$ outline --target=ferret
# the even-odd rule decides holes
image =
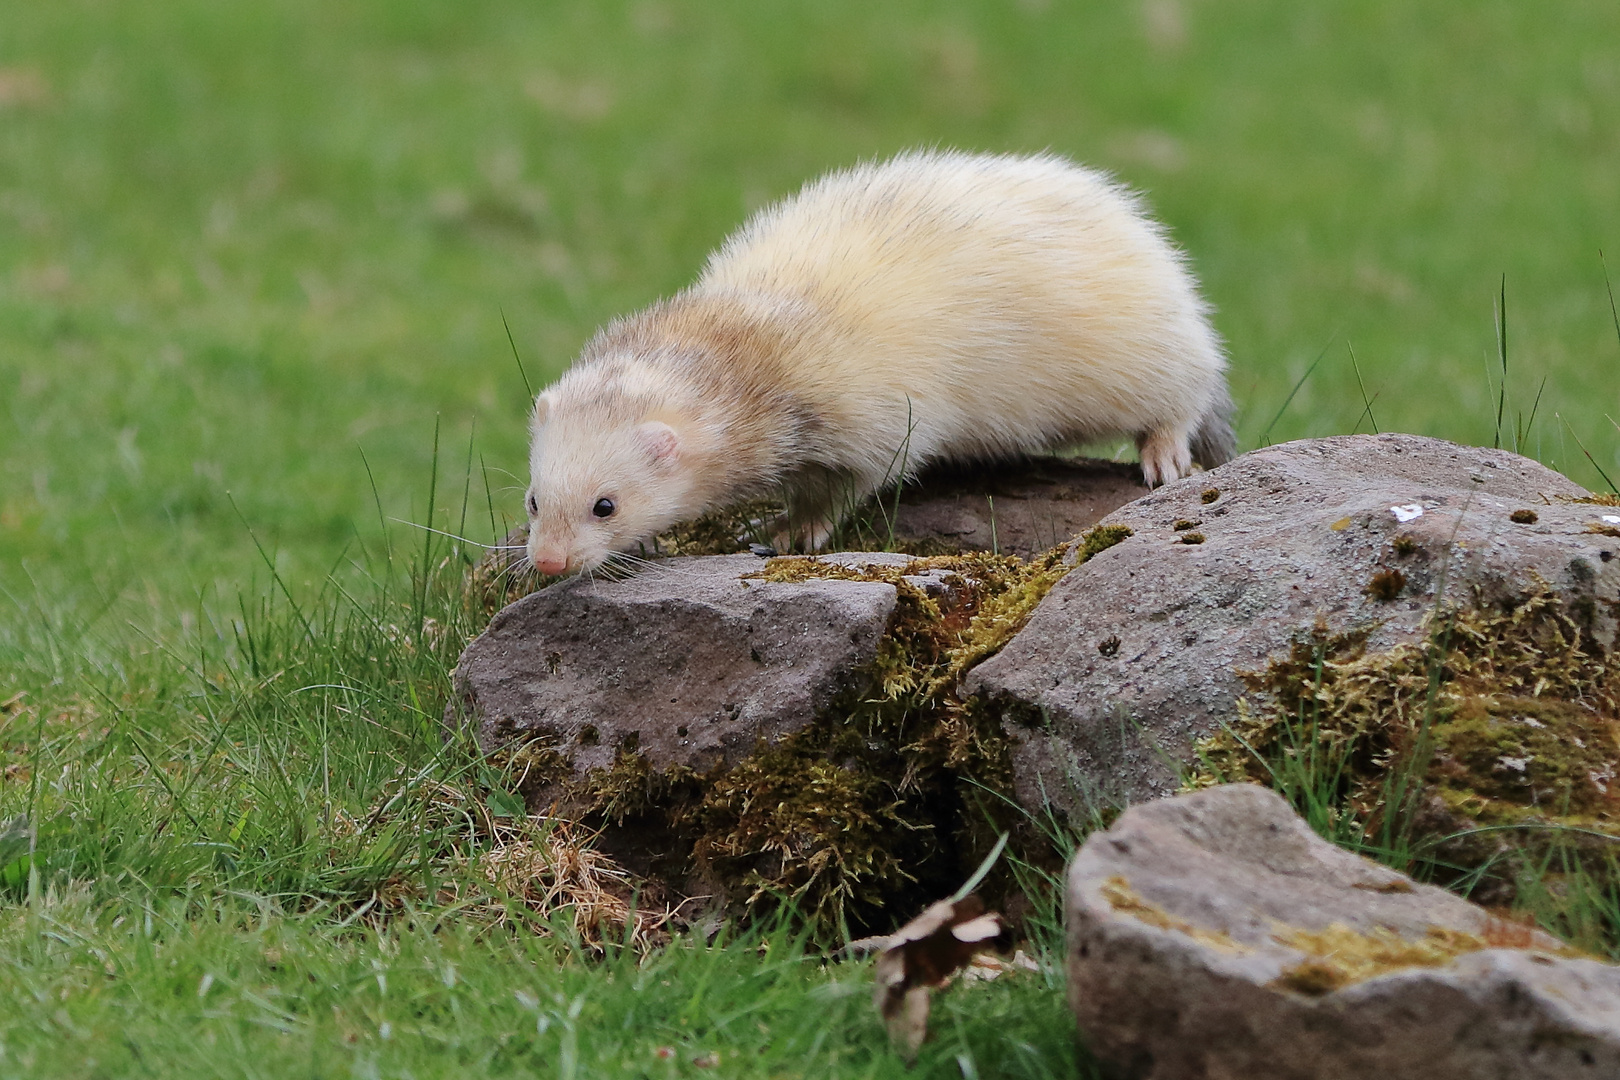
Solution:
[[[695,285],[600,330],[561,378],[538,395],[532,419],[529,558],[544,575],[591,569],[678,523],[748,498],[780,492],[800,538],[820,548],[848,507],[933,463],[1009,458],[1119,435],[1135,436],[1149,488],[1230,459],[1234,449],[1223,350],[1188,265],[1137,196],[1104,175],[1052,154],[1012,156],[919,150],[827,175],[752,217],[711,256]]]

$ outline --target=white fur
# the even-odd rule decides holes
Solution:
[[[606,330],[547,395],[530,462],[542,511],[530,555],[576,570],[719,503],[781,481],[807,505],[811,481],[847,477],[857,497],[935,461],[1006,457],[1119,434],[1136,436],[1149,486],[1191,471],[1190,438],[1226,402],[1223,353],[1185,262],[1132,194],[1098,173],[1050,155],[1023,157],[918,152],[828,175],[753,218],[713,255],[695,285],[668,303]],[[671,453],[648,455],[645,441],[619,435],[651,420],[670,425]],[[606,487],[618,489],[619,522],[581,519]],[[761,416],[777,398],[798,426],[772,426]],[[834,522],[823,504],[811,537],[818,542]],[[722,330],[735,329],[756,346],[732,347]],[[718,327],[715,346],[705,335],[705,318]]]

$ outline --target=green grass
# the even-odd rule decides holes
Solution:
[[[40,826],[34,860],[0,867],[0,1075],[542,1073],[625,1076],[697,1075],[690,1058],[720,1051],[719,1075],[898,1076],[852,966],[821,967],[782,941],[677,946],[644,965],[442,911],[434,888],[480,840],[433,810],[431,783],[488,783],[435,725],[459,642],[476,623],[454,586],[464,554],[392,518],[488,540],[518,513],[527,400],[502,319],[536,383],[554,376],[598,323],[681,286],[747,212],[830,167],[920,144],[1069,153],[1141,187],[1195,262],[1230,346],[1244,443],[1378,427],[1518,446],[1593,487],[1620,473],[1620,348],[1598,251],[1620,265],[1620,9],[1606,0],[1567,0],[1550,11],[1509,0],[1063,4],[1029,0],[558,3],[280,0],[269,4],[0,0],[0,703],[4,759],[0,819],[28,811]],[[1048,956],[1045,977],[949,995],[921,1075],[1072,1076],[1074,1053]],[[380,882],[415,882],[418,916],[344,925]],[[333,824],[369,812],[405,779],[396,814],[359,837]],[[1511,360],[1503,393],[1497,314],[1504,280]]]
[[[870,1005],[870,975],[865,964],[822,965],[787,933],[701,946],[685,941],[642,961],[629,950],[592,960],[566,942],[523,933],[484,935],[451,920],[399,919],[380,931],[233,901],[177,901],[113,915],[70,895],[9,918],[0,930],[0,993],[8,1004],[0,1018],[0,1073],[7,1075],[413,1076],[684,1077],[1073,1077],[1081,1074],[1059,986],[1031,976],[945,993],[934,1014],[935,1037],[911,1072],[893,1053]]]
[[[492,847],[484,812],[503,813],[502,777],[439,727],[450,665],[480,616],[460,590],[463,557],[423,543],[414,588],[390,590],[385,562],[364,601],[337,586],[302,600],[269,596],[168,643],[76,669],[65,687],[11,702],[0,720],[0,744],[12,766],[0,791],[0,818],[26,812],[37,825],[35,848],[0,869],[0,1075],[112,1076],[158,1068],[179,1075],[523,1075],[660,1077],[696,1074],[701,1059],[704,1076],[909,1076],[872,1010],[866,963],[829,963],[784,921],[709,942],[687,935],[651,952],[626,946],[624,928],[610,926],[580,940],[571,910],[544,911],[481,875],[478,859]],[[944,994],[917,1076],[1069,1077],[1082,1067],[1063,997],[1053,912],[1043,910],[1032,923],[1043,971]]]

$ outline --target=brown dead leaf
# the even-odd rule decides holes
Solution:
[[[890,937],[875,967],[874,1005],[884,1021],[893,1045],[910,1061],[926,1037],[932,990],[943,986],[980,951],[1002,947],[1005,935],[998,913],[986,912],[983,901],[974,894],[957,901],[944,900],[931,905]]]

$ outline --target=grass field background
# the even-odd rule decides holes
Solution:
[[[745,946],[668,954],[645,983],[633,963],[595,967],[578,951],[414,923],[340,925],[396,856],[333,829],[338,810],[362,815],[397,772],[454,774],[432,724],[465,622],[448,572],[416,592],[409,573],[442,557],[398,518],[448,529],[488,538],[520,508],[527,400],[503,317],[536,385],[557,374],[600,322],[680,287],[744,215],[828,168],[922,144],[1002,151],[1054,150],[1111,170],[1146,193],[1200,274],[1229,345],[1244,444],[1378,427],[1488,443],[1496,436],[1498,290],[1507,285],[1509,435],[1546,383],[1523,449],[1593,488],[1620,471],[1620,340],[1598,252],[1620,280],[1620,11],[1610,0],[1441,0],[853,3],[280,1],[257,5],[0,0],[0,693],[1,817],[30,810],[41,829],[31,882],[13,862],[0,929],[0,1075],[114,1075],[147,1067],[239,1075],[696,1075],[692,1059],[720,1048],[723,1075],[900,1075],[849,973]],[[951,1010],[924,1075],[1072,1075],[1073,1059],[1050,974]],[[782,1032],[821,1031],[814,1050]]]

